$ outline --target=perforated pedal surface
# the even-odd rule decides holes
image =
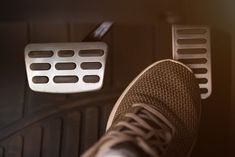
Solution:
[[[98,90],[102,87],[103,83],[107,51],[108,48],[106,44],[101,42],[82,42],[80,43],[57,43],[35,44],[30,44],[26,46],[25,51],[25,57],[26,69],[28,80],[29,86],[33,91],[51,93],[74,93],[91,91]]]
[[[177,60],[185,64],[192,69],[199,83],[200,90],[201,94],[201,98],[204,99],[208,98],[211,94],[212,90],[211,61],[210,37],[210,31],[209,27],[201,26],[190,26],[178,25],[174,25],[173,24],[172,29],[173,59]]]

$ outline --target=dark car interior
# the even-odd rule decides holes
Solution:
[[[83,1],[79,0],[23,0],[19,1],[13,0],[2,0],[0,6],[0,67],[1,71],[0,84],[0,157],[75,157],[79,156],[92,145],[104,134],[107,120],[113,106],[122,92],[133,79],[145,68],[152,63],[161,59],[172,58],[172,25],[193,26],[210,26],[212,81],[212,93],[208,98],[202,100],[202,116],[198,139],[191,157],[234,157],[235,135],[235,50],[235,1],[229,0],[148,0],[144,1],[136,0],[121,0],[117,1],[103,0],[98,1],[90,0]],[[101,39],[93,39],[108,44],[108,52],[104,75],[103,86],[100,90],[76,93],[49,93],[32,91],[29,86],[26,73],[24,53],[26,45],[32,43],[61,43],[82,42],[88,40],[92,41],[89,36],[99,24],[105,21],[112,21],[112,26]]]

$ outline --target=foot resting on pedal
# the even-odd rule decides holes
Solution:
[[[148,156],[152,157],[173,156],[189,156],[194,144],[196,140],[197,132],[200,120],[201,110],[201,101],[198,82],[190,69],[180,62],[172,60],[163,60],[153,64],[148,67],[140,74],[139,74],[123,93],[118,100],[113,109],[108,120],[107,131],[103,137],[82,156],[85,157],[112,157],[116,156],[127,157]]]

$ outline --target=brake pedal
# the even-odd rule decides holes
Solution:
[[[190,68],[191,68],[195,75],[199,83],[200,90],[201,94],[201,98],[204,99],[208,98],[211,94],[212,90],[212,78],[211,59],[210,38],[210,31],[209,27],[199,26],[191,26],[177,25],[173,25],[172,28],[172,35],[173,59],[177,60],[185,64]]]
[[[97,90],[101,88],[103,84],[105,67],[107,52],[108,48],[106,44],[102,42],[81,42],[79,43],[56,43],[34,44],[30,44],[26,46],[25,51],[25,59],[26,69],[29,86],[33,91],[51,93],[72,93],[85,92]]]

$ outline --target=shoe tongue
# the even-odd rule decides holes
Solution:
[[[149,156],[147,153],[146,154],[144,150],[135,143],[133,142],[123,142],[125,143],[120,143],[112,147],[111,150],[119,152],[121,152],[121,154],[124,155],[120,157],[144,157],[142,156],[146,157],[150,157]]]
[[[115,145],[109,148],[104,149],[100,149],[95,157],[144,157],[150,157],[144,150],[135,143],[133,142],[127,141],[129,142],[122,142]]]

